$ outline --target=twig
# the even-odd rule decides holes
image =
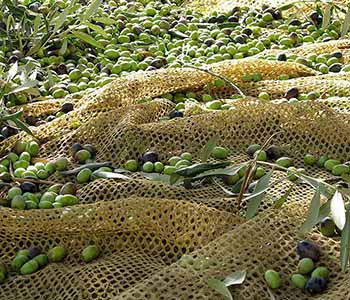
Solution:
[[[227,83],[233,88],[243,97],[245,97],[245,94],[230,80],[226,77],[211,71],[211,70],[198,67],[191,65],[189,65],[185,64],[184,67],[191,68],[204,72],[212,76],[217,77],[221,79]]]

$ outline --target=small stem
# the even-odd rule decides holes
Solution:
[[[30,182],[38,184],[43,184],[54,185],[58,184],[59,185],[64,185],[61,183],[59,183],[51,181],[37,179],[17,178],[12,179],[17,182],[23,183],[24,182]]]
[[[233,88],[243,97],[245,97],[245,94],[230,80],[226,77],[211,71],[211,70],[198,67],[191,65],[189,65],[185,64],[184,67],[191,68],[204,72],[212,76],[217,77],[221,79],[227,83]]]

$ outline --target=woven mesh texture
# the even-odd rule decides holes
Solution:
[[[269,299],[263,277],[265,269],[273,268],[283,273],[283,288],[276,292],[277,300],[313,299],[291,287],[287,276],[296,271],[297,261],[295,246],[300,237],[298,231],[305,217],[313,192],[308,186],[285,181],[269,189],[257,217],[249,221],[241,217],[247,203],[238,204],[235,198],[228,198],[220,188],[209,183],[193,190],[136,177],[127,183],[116,180],[98,179],[79,188],[80,205],[60,209],[20,211],[1,207],[0,258],[8,264],[19,249],[39,244],[45,252],[54,245],[64,244],[69,254],[63,263],[54,263],[31,275],[10,277],[0,288],[0,299],[16,300],[106,299],[223,299],[220,295],[209,289],[206,282],[209,276],[223,276],[238,270],[247,270],[247,278],[243,285],[231,289],[235,299]],[[185,150],[191,152],[195,161],[199,160],[200,151],[211,137],[219,135],[219,144],[230,149],[230,158],[238,162],[247,161],[246,148],[251,143],[262,143],[275,132],[273,143],[281,145],[295,162],[295,166],[303,166],[302,158],[306,153],[323,154],[342,160],[350,160],[350,118],[348,114],[347,98],[350,90],[346,75],[319,75],[311,69],[295,63],[266,61],[252,58],[236,61],[222,62],[210,66],[211,70],[226,76],[235,82],[246,95],[256,96],[260,90],[270,91],[275,101],[290,87],[297,86],[304,92],[318,90],[322,93],[324,100],[301,102],[297,105],[262,102],[250,97],[236,102],[233,110],[207,112],[168,121],[158,121],[173,109],[175,104],[161,98],[162,94],[177,91],[200,90],[214,79],[210,74],[189,68],[160,70],[146,73],[142,72],[115,81],[94,93],[76,101],[75,110],[62,117],[33,129],[42,145],[39,157],[46,160],[63,155],[68,156],[73,142],[91,143],[97,148],[97,161],[112,161],[117,167],[129,159],[138,158],[147,148],[159,152],[161,162]],[[324,238],[316,229],[306,237],[319,243],[323,252],[321,261],[332,270],[329,288],[321,299],[332,300],[350,299],[349,269],[343,274],[339,269],[339,239]],[[195,257],[208,257],[217,263],[204,270],[182,267],[178,259],[189,252]],[[101,256],[92,263],[83,264],[80,257],[81,249],[90,243],[97,243],[101,249]],[[56,103],[41,103],[23,111],[37,116],[60,105]],[[261,72],[263,80],[255,84],[243,83],[242,76],[248,72]],[[273,210],[270,206],[292,186],[292,190],[283,209]],[[4,155],[19,138],[30,139],[22,133],[1,143],[0,152]],[[307,173],[325,178],[328,174],[314,167],[306,167]],[[280,74],[294,74],[299,78],[283,81],[277,80]],[[157,99],[139,105],[136,100],[148,96]],[[78,129],[71,129],[71,123],[78,120],[82,123]],[[340,46],[327,44],[318,45],[320,50]],[[284,174],[276,170],[272,180],[279,180]],[[303,51],[315,51],[314,46],[304,46]],[[326,99],[329,94],[335,97]]]

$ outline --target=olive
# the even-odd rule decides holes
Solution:
[[[284,98],[288,99],[288,100],[292,98],[297,98],[299,94],[299,90],[296,88],[294,87],[290,89],[285,93]]]
[[[82,145],[78,143],[74,143],[72,146],[73,157],[78,151],[79,151],[83,149],[83,146]]]
[[[29,258],[31,259],[40,254],[41,254],[41,250],[42,251],[40,247],[36,246],[32,246],[28,249],[29,253]]]
[[[69,183],[64,184],[60,190],[59,194],[62,195],[68,195],[66,194],[74,195],[76,194],[77,188],[75,184],[71,182],[67,182]]]
[[[171,119],[176,118],[180,118],[184,116],[183,113],[183,112],[176,110],[174,110],[170,112],[169,117]]]
[[[284,150],[278,146],[274,145],[270,145],[266,150],[267,155],[269,159],[274,160],[275,160],[284,156],[285,154]]]
[[[324,292],[327,288],[327,280],[323,278],[319,277],[311,277],[307,282],[305,286],[305,290],[312,295]]]
[[[333,220],[329,217],[325,217],[319,224],[320,230],[323,236],[331,237],[335,235],[336,227],[336,226]]]
[[[320,258],[321,252],[320,253],[320,248],[314,243],[310,241],[304,240],[297,242],[297,251],[298,255],[302,258],[311,258],[313,261],[317,262]]]
[[[235,16],[232,16],[228,17],[227,21],[231,23],[238,23],[239,21],[239,17]]]
[[[23,193],[29,192],[30,193],[37,193],[39,191],[38,187],[35,183],[29,182],[22,182],[20,185],[20,189],[21,189]]]
[[[85,144],[83,147],[83,149],[88,151],[91,155],[92,158],[96,156],[97,152],[96,149],[93,145],[89,144]]]
[[[66,102],[62,104],[60,111],[64,113],[67,113],[73,110],[74,108],[73,104],[69,102]]]
[[[276,59],[279,61],[287,61],[287,57],[285,53],[281,53],[279,54],[278,54]]]
[[[33,2],[35,3],[31,3],[28,7],[31,11],[35,12],[39,12],[39,9],[41,5],[39,2]]]
[[[143,163],[147,162],[151,162],[154,163],[158,161],[159,161],[158,156],[159,155],[155,152],[153,151],[149,151],[145,153],[144,152],[142,159]]]
[[[56,73],[59,75],[67,74],[67,69],[65,64],[59,64],[56,70]]]
[[[300,21],[296,19],[295,19],[291,21],[290,20],[289,25],[296,26],[300,26],[301,25],[301,21]]]

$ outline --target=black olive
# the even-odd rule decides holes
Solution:
[[[242,33],[248,36],[250,36],[252,34],[252,30],[249,28],[244,28],[242,31]]]
[[[147,162],[151,162],[154,163],[158,161],[158,154],[156,152],[152,151],[146,151],[148,152],[144,153],[142,159],[143,163]]]
[[[285,93],[284,97],[288,99],[295,98],[297,98],[299,94],[299,90],[295,87],[294,87],[290,89]]]
[[[36,246],[31,246],[29,249],[29,258],[32,259],[36,256],[42,253],[40,252],[42,251],[40,247]]]
[[[74,157],[75,153],[83,149],[83,146],[82,145],[78,143],[74,143],[72,146],[72,152]]]
[[[277,60],[280,61],[287,61],[287,57],[285,53],[281,53],[277,55]]]
[[[37,193],[39,191],[37,185],[31,182],[24,182],[20,184],[20,187],[23,193],[29,192],[30,193]]]
[[[184,116],[182,112],[180,111],[175,110],[171,111],[169,115],[170,119],[182,117]]]
[[[297,245],[297,252],[301,259],[302,258],[310,258],[314,261],[317,262],[319,259],[321,254],[320,251],[319,247],[314,243],[310,241],[304,240],[300,241],[299,241]]]
[[[318,294],[324,292],[327,288],[327,283],[326,279],[319,277],[311,277],[307,282],[305,286],[305,289],[308,293],[313,294]]]
[[[94,157],[95,157],[97,152],[94,146],[90,144],[85,144],[83,147],[83,149],[88,150],[86,151],[90,152],[91,156]]]
[[[74,108],[73,104],[69,102],[66,102],[62,104],[60,111],[64,113],[67,113],[73,110]]]

